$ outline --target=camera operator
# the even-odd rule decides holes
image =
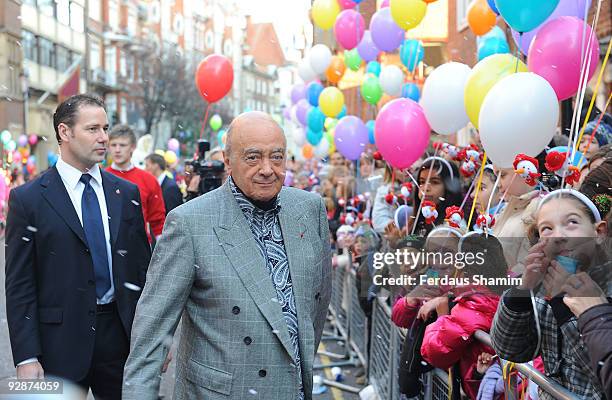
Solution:
[[[201,139],[198,143],[198,154],[197,159],[186,163],[185,168],[187,188],[187,193],[185,197],[185,202],[193,199],[205,193],[218,187],[225,181],[227,174],[224,168],[223,156],[223,152],[220,147],[216,147],[209,151],[210,146],[209,142]],[[204,157],[207,151],[209,156]]]

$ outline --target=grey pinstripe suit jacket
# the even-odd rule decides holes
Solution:
[[[156,246],[148,271],[146,284],[136,310],[131,339],[131,351],[124,370],[123,399],[157,399],[161,375],[160,371],[179,320],[182,314],[182,333],[177,354],[175,399],[271,399],[288,400],[297,397],[299,389],[288,330],[265,263],[245,218],[226,182],[222,187],[178,207],[168,215],[162,236]],[[304,388],[307,400],[311,398],[313,359],[321,337],[331,293],[331,258],[328,227],[324,203],[318,196],[292,188],[283,188],[279,195],[281,208],[279,217],[296,299]]]

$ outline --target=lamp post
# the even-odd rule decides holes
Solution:
[[[20,74],[20,78],[21,90],[23,97],[23,120],[24,118],[23,127],[23,134],[28,135],[28,120],[29,98],[29,85],[28,76],[29,76],[27,68],[24,68],[22,73]]]

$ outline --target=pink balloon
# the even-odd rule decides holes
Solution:
[[[545,78],[551,85],[555,91],[559,100],[565,100],[577,93],[579,86],[582,66],[581,61],[581,54],[583,43],[589,40],[586,51],[587,57],[585,68],[588,64],[588,80],[592,77],[597,67],[599,55],[598,39],[590,26],[580,19],[575,17],[560,17],[546,23],[539,31],[533,40],[528,52],[528,66],[529,70]]]
[[[383,1],[380,6],[380,8],[383,8],[391,6],[389,4],[390,0],[383,0]]]
[[[38,141],[38,136],[35,134],[30,134],[28,138],[28,143],[32,146],[36,145]]]
[[[352,9],[348,9],[341,12],[336,19],[334,27],[334,34],[338,43],[345,49],[350,50],[356,47],[363,37],[365,30],[365,22],[363,16],[358,12]]]
[[[425,151],[429,143],[431,129],[428,123],[423,110],[419,104],[410,99],[400,98],[391,101],[384,106],[379,113],[375,123],[375,141],[379,151],[386,161],[393,167],[402,169],[410,167]]]
[[[338,0],[338,3],[342,9],[351,9],[355,8],[357,4],[351,0]]]

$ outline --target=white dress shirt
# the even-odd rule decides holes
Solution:
[[[160,186],[162,186],[163,182],[166,177],[166,172],[162,172],[157,178],[157,180]]]
[[[114,286],[112,270],[112,258],[109,223],[109,218],[103,189],[100,169],[97,164],[87,172],[92,176],[90,183],[96,194],[100,207],[105,237],[109,269],[111,280],[111,286],[101,299],[97,299],[97,304],[107,304],[114,300]],[[60,157],[56,163],[56,167],[67,191],[80,221],[83,226],[81,201],[82,203],[82,196],[85,186],[80,180],[82,172],[64,161]],[[19,366],[38,361],[37,357],[33,357],[20,362],[16,365]]]
[[[112,264],[112,254],[110,236],[109,218],[107,208],[100,169],[96,163],[88,172],[92,177],[90,184],[94,190],[98,199],[100,208],[105,237],[109,270],[111,281],[111,286],[101,299],[97,299],[97,304],[107,304],[114,300],[114,288]],[[56,163],[56,167],[69,195],[76,212],[81,223],[83,226],[82,209],[81,203],[85,186],[80,180],[82,172],[64,161],[60,157]]]

